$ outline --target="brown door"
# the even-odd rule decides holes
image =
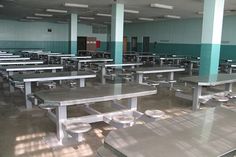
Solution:
[[[96,37],[87,37],[87,50],[90,51],[96,51]]]
[[[137,52],[138,46],[137,44],[139,43],[137,43],[138,39],[137,37],[132,37],[131,40],[131,51],[133,51]]]
[[[149,52],[149,50],[150,38],[148,37],[143,37],[143,52]]]
[[[124,54],[127,50],[127,37],[125,35],[123,38],[123,52]]]

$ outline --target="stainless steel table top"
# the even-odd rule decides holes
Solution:
[[[39,60],[30,60],[28,61],[2,61],[1,60],[0,65],[25,65],[30,64],[28,65],[33,64],[43,64],[43,61]]]
[[[138,56],[138,54],[123,54],[123,56]]]
[[[144,67],[140,68],[137,68],[133,70],[138,74],[144,74],[159,73],[172,72],[176,72],[185,71],[185,70],[184,68],[172,67]]]
[[[0,55],[0,58],[16,58],[20,57],[20,55]]]
[[[157,92],[156,88],[135,83],[132,83],[128,84],[107,84],[99,86],[89,87],[80,88],[60,89],[55,89],[48,91],[41,91],[34,93],[35,96],[46,103],[50,103],[59,105],[63,106],[79,104],[90,103],[99,102],[129,98],[144,96],[155,94]]]
[[[108,64],[102,63],[95,63],[95,65],[105,67],[118,67],[133,66],[139,66],[144,64],[142,63],[128,63],[118,64],[106,63]]]
[[[27,74],[18,74],[11,76],[10,77],[11,80],[15,82],[38,82],[47,81],[60,80],[77,79],[88,78],[92,78],[96,77],[96,74],[92,72],[80,71],[73,71],[71,72],[62,72],[52,73],[47,72],[43,73]]]
[[[182,57],[162,57],[159,59],[164,60],[183,60],[187,58]]]
[[[11,53],[0,53],[0,56],[10,56],[14,54]]]
[[[82,60],[78,60],[79,63],[83,63],[92,62],[112,62],[113,60],[113,59],[99,58],[95,59],[90,59]]]
[[[30,65],[14,66],[0,66],[0,70],[3,71],[8,71],[6,72],[13,71],[24,71],[39,70],[54,70],[54,69],[56,70],[63,69],[63,66],[59,65],[52,65],[54,64],[47,65],[43,64],[45,65]]]
[[[145,58],[159,58],[159,56],[157,55],[139,55],[136,57]]]
[[[186,60],[189,62],[194,63],[200,63],[200,60],[194,59],[190,60]]]
[[[208,77],[195,76],[180,78],[180,80],[186,82],[196,84],[202,86],[214,86],[223,84],[236,82],[236,74],[218,74],[216,75],[212,75]]]
[[[1,58],[0,56],[0,61],[17,61],[24,60],[22,61],[26,60],[30,60],[30,58],[24,58],[26,57],[22,58],[18,57],[14,58],[15,57],[11,58]]]
[[[46,56],[51,57],[72,57],[76,55],[72,54],[55,54],[51,53],[53,54],[49,54]]]
[[[115,153],[120,157],[218,157],[223,155],[236,149],[236,112],[221,108],[214,108],[202,111],[191,114],[154,122],[143,125],[137,125],[128,128],[111,131],[105,139],[105,147]]]
[[[63,59],[89,59],[93,57],[91,56],[64,56],[59,58]]]
[[[224,66],[228,66],[233,68],[236,67],[236,62],[228,62],[224,63],[220,63],[220,65]]]

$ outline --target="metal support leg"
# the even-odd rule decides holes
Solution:
[[[160,66],[163,66],[163,59],[160,59]]]
[[[80,80],[80,87],[85,87],[85,80],[86,79],[82,78]]]
[[[24,85],[25,93],[25,97],[26,109],[32,109],[32,102],[28,100],[28,95],[31,94],[32,90],[31,92],[31,82],[25,82]]]
[[[143,83],[143,74],[138,74],[137,79],[137,80],[139,84]]]
[[[106,82],[105,76],[106,74],[106,68],[104,67],[102,67],[101,74],[102,85],[103,84],[107,83]]]
[[[178,58],[176,61],[177,66],[178,65],[180,64],[180,60]]]
[[[233,68],[230,66],[228,70],[229,70],[229,74],[232,74]]]
[[[137,62],[140,63],[140,57],[137,56]]]
[[[77,65],[78,66],[78,70],[81,70],[81,63],[79,61]]]
[[[9,89],[10,93],[13,93],[15,91],[14,87],[10,81],[9,82]],[[11,72],[8,72],[8,77],[12,76],[13,74],[12,70]]]
[[[67,119],[67,110],[66,106],[58,106],[56,109],[56,115],[57,125],[56,123],[57,127],[57,137],[60,142],[62,142],[62,140],[64,137],[65,136],[62,126],[63,121]]]
[[[52,69],[52,73],[56,73],[56,69]]]
[[[190,62],[189,72],[190,76],[192,76],[193,70],[193,62]]]
[[[128,105],[129,109],[136,111],[137,109],[137,97],[133,97],[135,98],[130,98],[128,101]]]
[[[192,110],[195,111],[200,108],[200,105],[199,98],[201,95],[202,90],[202,86],[195,86],[193,90],[193,100],[192,104],[193,102],[192,106]]]
[[[225,84],[225,91],[233,92],[232,91],[233,84],[232,83],[229,83]]]
[[[174,80],[174,72],[170,72],[168,76],[168,80],[170,81]],[[172,90],[173,86],[173,83],[170,83],[170,87]]]

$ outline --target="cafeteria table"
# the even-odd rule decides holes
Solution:
[[[235,157],[236,153],[236,112],[223,108],[218,107],[204,110],[190,114],[178,116],[142,125],[137,125],[128,128],[111,131],[104,140],[104,145],[97,150],[97,157]]]
[[[57,127],[57,139],[61,142],[64,137],[65,137],[65,133],[63,129],[63,124],[71,122],[92,123],[99,122],[103,121],[110,124],[112,117],[116,115],[125,114],[136,115],[141,112],[137,112],[138,97],[146,96],[156,94],[157,90],[153,87],[142,85],[135,83],[130,83],[126,84],[108,84],[90,87],[78,88],[59,89],[55,89],[48,91],[43,91],[35,92],[34,95],[38,100],[45,104],[50,104],[57,108],[55,113],[50,112],[49,114],[52,121],[56,123]],[[128,99],[128,106],[124,106],[119,103],[115,106],[120,107],[121,110],[102,113],[91,107],[89,104],[98,105],[102,106],[99,102],[112,101],[114,104],[117,100],[121,100],[123,99]],[[67,108],[73,105],[78,105],[84,110],[91,115],[86,116],[74,117],[71,118],[67,117]]]
[[[26,74],[17,74],[12,76],[11,75],[9,79],[12,84],[17,83],[24,83],[24,90],[26,106],[27,109],[31,109],[32,108],[32,104],[28,99],[28,97],[32,92],[31,86],[33,82],[44,82],[51,81],[74,80],[80,80],[80,87],[84,87],[85,85],[85,79],[91,78],[95,78],[96,76],[97,75],[91,72],[79,71],[73,71],[71,72],[64,72],[50,73],[46,72],[44,73]]]

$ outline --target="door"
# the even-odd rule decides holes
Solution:
[[[123,38],[123,53],[127,52],[127,37],[125,35]]]
[[[138,41],[137,37],[132,37],[131,40],[131,51],[133,51],[137,52],[138,47],[137,46],[137,39]]]
[[[86,44],[87,46],[87,37],[77,37],[77,49],[80,50],[86,50],[87,48]]]
[[[150,37],[143,37],[143,52],[149,52],[149,51]]]
[[[96,37],[87,37],[87,47],[86,45],[87,49],[85,50],[92,51],[96,51]]]

